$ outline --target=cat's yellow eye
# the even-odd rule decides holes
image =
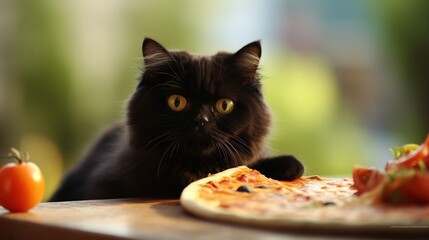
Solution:
[[[228,114],[232,112],[234,108],[234,101],[228,98],[222,98],[216,102],[216,106],[215,106],[217,111],[222,114]]]
[[[182,111],[184,110],[187,104],[187,102],[186,98],[180,95],[176,95],[176,94],[168,97],[167,102],[170,109],[177,112]]]

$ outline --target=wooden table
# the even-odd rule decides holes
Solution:
[[[178,200],[149,200],[123,199],[121,200],[104,200],[82,201],[50,203],[42,203],[28,213],[9,213],[0,207],[0,239],[71,239],[75,240],[94,239],[216,239],[221,240],[234,239],[319,239],[327,237],[306,232],[277,231],[268,229],[254,228],[226,223],[220,223],[197,218],[186,213],[181,207]],[[346,239],[345,235],[337,237],[339,239]]]

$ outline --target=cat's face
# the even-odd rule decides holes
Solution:
[[[270,116],[262,96],[258,73],[257,72],[261,50],[259,42],[250,43],[234,54],[226,53],[221,53],[211,56],[200,56],[192,55],[186,52],[168,51],[152,39],[145,39],[143,46],[143,53],[145,64],[145,70],[141,75],[139,84],[129,103],[128,114],[128,123],[131,135],[131,145],[138,151],[161,151],[164,158],[191,159],[196,158],[207,159],[221,165],[236,165],[248,163],[254,160],[260,152],[270,124]],[[212,164],[207,162],[203,164]]]

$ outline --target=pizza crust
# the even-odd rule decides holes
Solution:
[[[232,168],[196,181],[185,188],[181,195],[180,200],[181,204],[186,211],[194,215],[204,218],[218,221],[273,228],[280,229],[312,229],[324,231],[347,232],[351,232],[365,230],[366,233],[374,232],[398,232],[394,230],[401,229],[402,233],[412,234],[421,233],[429,234],[429,207],[395,207],[376,205],[365,203],[360,203],[358,200],[342,206],[334,206],[305,209],[298,209],[291,211],[286,215],[264,214],[256,214],[250,211],[233,211],[219,207],[219,201],[206,201],[199,196],[201,186],[211,181],[216,182],[237,172],[248,169],[245,165],[240,167]]]
[[[201,188],[200,186],[205,184],[211,181],[219,181],[225,177],[231,176],[234,173],[248,167],[244,166],[238,166],[240,167],[231,168],[226,170],[209,176],[191,183],[181,192],[180,202],[183,208],[190,212],[200,216],[207,217],[213,217],[218,218],[219,213],[216,209],[217,203],[212,201],[211,204],[202,201],[199,197],[199,191]]]

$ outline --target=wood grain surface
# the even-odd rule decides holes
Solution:
[[[42,203],[28,213],[9,213],[4,209],[0,208],[0,239],[72,239],[76,240],[93,239],[216,239],[220,240],[233,239],[326,239],[326,236],[316,235],[305,230],[298,232],[282,231],[249,227],[205,220],[197,218],[186,213],[180,205],[178,200],[150,200],[120,199],[118,200],[105,200],[83,201],[48,203]],[[345,235],[334,237],[340,239],[346,239]]]

